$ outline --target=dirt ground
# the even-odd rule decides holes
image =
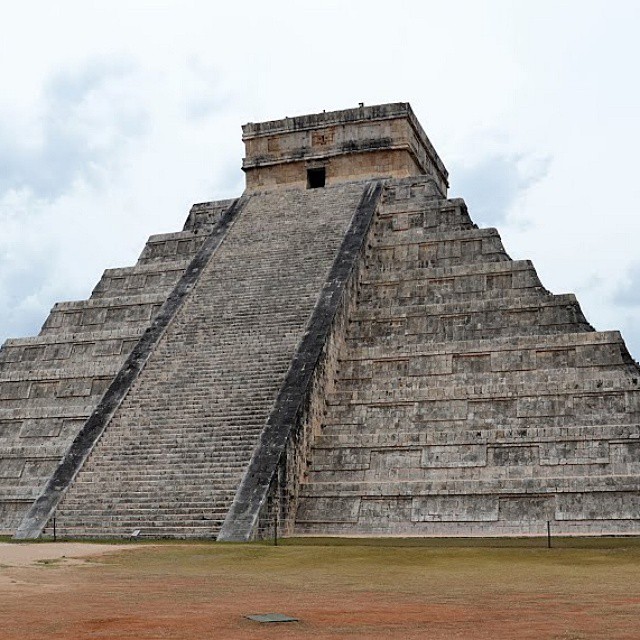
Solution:
[[[328,638],[471,639],[640,639],[640,539],[561,542],[551,550],[527,541],[411,541],[288,540],[283,545],[163,544],[94,545],[86,544],[0,544],[0,639],[168,638],[263,639]],[[246,614],[280,612],[300,619],[298,623],[262,624],[248,620]]]

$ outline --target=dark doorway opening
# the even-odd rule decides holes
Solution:
[[[323,167],[319,168],[307,169],[307,186],[309,189],[320,188],[325,187],[326,177],[326,169]]]

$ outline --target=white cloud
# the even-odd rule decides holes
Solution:
[[[452,195],[468,197],[472,215],[483,224],[498,224],[510,254],[533,259],[546,286],[555,291],[576,291],[590,320],[599,328],[632,327],[640,320],[640,309],[624,304],[616,295],[639,256],[632,240],[639,228],[640,186],[636,178],[636,151],[640,144],[640,91],[635,80],[640,44],[635,34],[640,8],[635,2],[557,2],[532,3],[456,1],[446,3],[400,0],[392,5],[378,0],[306,4],[294,1],[219,3],[138,0],[134,3],[61,0],[55,3],[25,2],[4,7],[0,39],[0,337],[36,332],[53,301],[87,296],[103,268],[133,263],[148,234],[180,228],[192,202],[238,195],[242,189],[240,125],[245,122],[385,101],[409,100],[452,175]],[[636,358],[640,353],[640,338],[628,331]]]

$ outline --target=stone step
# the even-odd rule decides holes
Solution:
[[[138,264],[145,264],[157,261],[162,261],[192,258],[200,248],[206,237],[205,233],[196,233],[190,230],[163,234],[158,234],[150,236],[138,260]]]
[[[226,442],[219,439],[212,439],[196,438],[182,441],[174,440],[167,440],[165,445],[154,440],[152,445],[146,446],[142,444],[136,447],[119,448],[116,444],[104,449],[104,456],[101,456],[101,460],[114,458],[121,456],[125,459],[129,456],[152,458],[156,456],[169,460],[175,459],[179,460],[218,459],[222,454],[229,455],[239,452],[246,454],[247,447],[255,444],[260,431],[256,430],[255,436],[251,439]],[[192,451],[192,444],[197,447],[198,451]]]
[[[378,274],[368,271],[361,277],[360,285],[380,285],[407,284],[418,289],[422,286],[434,287],[447,285],[450,291],[458,291],[459,293],[482,292],[492,289],[500,289],[541,287],[541,283],[530,260],[507,260],[495,262],[473,261],[456,266],[418,267],[411,269],[401,269],[391,272],[385,272]],[[461,278],[476,278],[465,281]]]
[[[551,411],[544,415],[555,415],[556,408],[560,414],[602,410],[612,411],[616,408],[626,411],[640,401],[640,380],[636,378],[620,378],[616,375],[605,376],[606,370],[598,378],[581,380],[566,379],[550,382],[523,381],[518,383],[510,384],[500,381],[499,375],[492,384],[462,385],[441,388],[417,385],[404,387],[391,384],[386,388],[380,387],[351,391],[340,388],[327,396],[327,407],[335,405],[400,405],[410,403],[430,403],[435,412],[437,406],[449,404],[456,415],[462,410],[466,410],[465,401],[482,401],[500,399],[512,399],[518,403],[520,412]]]
[[[622,363],[605,363],[599,366],[588,365],[580,367],[563,364],[561,360],[545,363],[546,368],[519,370],[491,369],[491,355],[471,355],[453,358],[452,370],[447,361],[427,362],[421,359],[411,361],[385,362],[384,366],[360,368],[357,372],[350,371],[337,376],[342,392],[360,395],[371,392],[384,394],[390,390],[400,391],[430,389],[434,390],[478,386],[493,388],[500,386],[508,388],[512,385],[519,389],[528,383],[534,388],[565,388],[580,389],[587,384],[592,391],[594,382],[597,389],[607,390],[608,384],[623,379],[628,380],[632,388],[638,386],[640,374],[635,366],[621,367]]]
[[[410,227],[431,226],[441,226],[447,229],[461,218],[474,226],[469,216],[466,204],[462,198],[454,198],[448,199],[439,197],[428,196],[424,197],[414,197],[393,201],[383,201],[379,207],[379,219],[388,220],[397,227],[405,223]],[[434,224],[428,224],[435,218]]]
[[[362,448],[369,449],[440,445],[445,446],[475,445],[492,443],[547,442],[603,442],[616,443],[625,441],[640,442],[640,422],[621,422],[617,424],[584,424],[575,425],[573,420],[558,424],[558,420],[539,420],[533,426],[529,418],[518,419],[511,417],[498,425],[490,424],[481,424],[474,427],[470,424],[459,424],[431,425],[403,423],[399,425],[389,425],[389,430],[381,431],[369,428],[365,425],[350,424],[325,426],[314,442],[314,451],[346,449],[353,450]]]
[[[390,258],[403,260],[406,253],[418,251],[423,244],[446,245],[432,247],[433,258],[445,258],[454,256],[461,256],[465,254],[475,255],[474,250],[477,249],[476,241],[481,241],[483,251],[479,252],[492,254],[505,251],[496,228],[480,228],[452,229],[448,228],[430,231],[422,227],[415,227],[420,237],[413,241],[406,240],[400,241],[399,236],[384,223],[385,216],[378,214],[368,238],[368,245],[372,250],[368,255],[377,261],[381,253]],[[389,254],[384,252],[388,249],[397,250],[397,253]],[[458,247],[455,243],[462,243],[463,247]],[[423,247],[422,251],[427,251],[428,247]],[[468,247],[465,243],[471,243]]]
[[[227,461],[236,460],[235,456],[241,454],[246,457],[247,448],[252,448],[256,445],[260,430],[256,429],[255,436],[250,440],[227,443],[212,439],[196,438],[180,442],[170,441],[163,445],[154,442],[152,446],[141,445],[137,446],[121,447],[115,444],[104,449],[104,455],[99,459],[112,461],[117,460],[126,461],[128,457],[134,457],[145,460],[164,459],[173,460],[178,463],[182,460],[192,460],[203,459],[220,461],[222,456],[228,456]],[[194,453],[189,449],[196,447],[202,454]]]
[[[597,377],[599,372],[607,370],[636,377],[640,372],[635,362],[631,361],[622,343],[596,343],[569,347],[551,348],[542,344],[538,348],[513,350],[477,351],[463,351],[458,353],[402,354],[373,359],[366,358],[342,360],[336,374],[336,380],[344,381],[347,388],[358,388],[358,384],[371,384],[375,381],[400,378],[429,377],[437,387],[443,384],[442,379],[453,384],[458,378],[452,379],[448,376],[474,376],[474,380],[484,378],[486,374],[497,373],[511,379],[530,375],[551,377],[565,373],[571,376],[586,377]],[[486,348],[491,349],[491,344],[485,344]]]
[[[224,519],[217,514],[198,516],[194,514],[182,514],[178,512],[165,516],[142,513],[128,517],[110,516],[106,514],[84,515],[75,519],[60,516],[56,516],[58,533],[62,537],[75,530],[82,535],[80,531],[85,530],[89,536],[92,529],[117,535],[119,529],[128,529],[129,535],[133,529],[146,529],[149,533],[154,532],[154,537],[163,537],[155,532],[165,529],[170,530],[189,530],[206,528],[219,527]]]
[[[346,341],[350,351],[362,347],[368,349],[374,346],[382,353],[389,355],[399,351],[423,349],[425,345],[447,341],[491,340],[535,335],[540,336],[592,332],[593,328],[589,325],[576,302],[572,301],[573,296],[546,296],[542,299],[520,298],[509,302],[507,308],[498,300],[489,300],[472,304],[466,313],[463,305],[448,305],[453,310],[449,313],[437,314],[437,308],[446,305],[434,305],[428,314],[367,321],[362,319],[356,320],[349,325]]]
[[[583,491],[608,492],[640,491],[640,481],[637,474],[623,475],[603,475],[594,477],[593,481],[586,485],[587,480],[584,475],[579,474],[572,476],[559,476],[542,478],[522,477],[512,477],[507,484],[503,479],[487,480],[453,480],[449,482],[422,480],[399,480],[360,482],[317,482],[301,485],[301,497],[306,498],[334,497],[373,498],[386,496],[393,497],[403,496],[414,499],[425,496],[489,495],[534,494],[551,494],[574,493]]]
[[[471,263],[509,261],[509,257],[505,251],[496,229],[469,229],[458,231],[428,233],[426,229],[419,229],[412,241],[399,241],[397,234],[379,231],[375,226],[370,236],[371,244],[364,262],[364,270],[365,278],[375,277],[380,278],[387,272],[393,272],[398,279],[407,271],[431,268],[453,267]]]
[[[62,412],[86,415],[90,414],[101,396],[98,386],[102,388],[105,382],[101,381],[95,385],[90,386],[83,382],[77,386],[70,384],[66,390],[67,396],[59,391],[55,398],[49,397],[38,398],[26,395],[24,386],[12,386],[7,388],[7,384],[3,385],[3,391],[5,398],[0,399],[0,421],[5,415],[10,421],[16,417],[24,418],[26,414],[40,414],[44,417],[57,416]],[[56,405],[49,414],[49,408],[54,400]],[[29,405],[28,409],[24,408],[26,398]]]
[[[52,419],[56,418],[73,420],[85,418],[90,414],[93,408],[93,399],[81,398],[77,398],[75,403],[38,403],[40,404],[30,403],[27,405],[23,403],[15,407],[7,408],[0,407],[0,424],[4,424],[7,421]]]
[[[112,513],[113,518],[126,518],[135,511],[146,512],[153,510],[163,513],[189,512],[205,510],[212,514],[218,514],[224,518],[233,497],[233,491],[218,491],[216,495],[210,497],[206,495],[196,496],[191,492],[176,493],[176,500],[166,500],[161,493],[142,493],[138,495],[130,493],[118,495],[114,494],[102,500],[89,500],[77,503],[69,502],[65,511],[69,523],[73,517],[79,519],[84,516],[90,517],[94,515],[104,514],[125,505],[126,509],[122,514]]]
[[[200,457],[148,455],[145,451],[132,452],[130,456],[110,455],[108,454],[92,461],[85,467],[88,476],[92,473],[99,473],[105,470],[113,474],[113,477],[132,478],[142,477],[150,479],[154,478],[165,479],[173,481],[177,476],[180,481],[186,481],[192,477],[209,476],[214,477],[231,469],[242,469],[246,463],[249,451],[245,448],[242,455],[233,455]],[[171,463],[172,470],[158,469],[156,465],[165,462]],[[133,459],[141,465],[128,471],[127,466]]]
[[[357,308],[350,317],[350,325],[368,321],[401,321],[415,318],[414,323],[421,319],[440,318],[470,322],[468,315],[485,312],[502,312],[506,313],[525,312],[534,313],[549,307],[568,306],[580,309],[574,294],[548,294],[536,289],[527,289],[514,292],[503,291],[501,295],[437,302],[428,302],[408,299],[392,300],[375,299],[369,300],[359,299]],[[533,321],[537,318],[530,315],[529,320]]]
[[[138,455],[145,451],[147,455],[162,455],[168,458],[179,457],[197,458],[218,455],[222,452],[233,452],[237,450],[246,451],[246,447],[256,443],[257,436],[261,433],[261,428],[257,428],[245,438],[233,438],[227,437],[227,433],[216,433],[210,434],[203,432],[186,436],[176,432],[176,436],[182,437],[168,437],[163,434],[159,437],[147,434],[141,435],[138,445],[132,448],[127,441],[127,446],[122,448],[116,440],[103,450],[106,455],[110,453],[117,454],[121,452],[123,456],[132,455]]]
[[[104,271],[103,275],[91,294],[91,299],[100,298],[119,297],[126,295],[155,292],[168,294],[173,288],[189,264],[189,259],[182,258],[177,260],[157,261],[149,263],[144,263],[129,267],[108,269]]]
[[[123,328],[130,324],[138,327],[149,325],[152,319],[166,299],[166,294],[142,294],[109,298],[98,298],[86,300],[57,303],[53,308],[40,333],[44,335],[61,331],[66,333],[73,332],[89,331],[93,332],[113,328]]]
[[[323,421],[324,429],[333,432],[346,424],[355,433],[372,433],[381,424],[390,430],[439,431],[450,427],[453,439],[456,430],[468,428],[476,429],[479,434],[483,428],[504,425],[504,429],[524,428],[527,424],[542,429],[548,426],[553,429],[574,425],[587,426],[602,424],[626,424],[631,420],[640,422],[640,412],[637,407],[638,395],[629,393],[605,397],[591,396],[584,394],[578,397],[578,404],[570,395],[541,398],[519,398],[507,397],[458,400],[447,407],[444,402],[432,401],[418,403],[342,404],[328,406]],[[599,412],[607,407],[606,420]],[[554,412],[561,407],[565,408],[564,412]],[[580,413],[575,413],[576,406],[580,408]]]
[[[5,383],[30,382],[34,383],[41,382],[60,382],[71,379],[79,379],[101,377],[113,378],[119,370],[124,359],[120,354],[118,357],[104,358],[100,360],[81,363],[71,363],[54,368],[22,369],[15,370],[5,369],[0,369],[0,385],[5,386]],[[0,398],[3,394],[0,390]]]
[[[295,533],[407,535],[499,535],[537,533],[540,523],[528,522],[541,508],[501,508],[499,523],[497,501],[492,507],[496,522],[487,523],[485,502],[495,495],[515,505],[516,496],[548,495],[606,491],[613,487],[628,496],[640,490],[640,372],[618,333],[593,333],[573,296],[552,296],[543,288],[530,262],[509,261],[495,230],[446,228],[447,214],[459,225],[466,210],[461,203],[455,213],[444,214],[442,200],[427,213],[395,201],[390,215],[379,217],[371,234],[355,310],[350,314],[347,338],[339,354],[334,391],[328,395],[322,430],[314,441],[308,473],[301,489]],[[595,517],[584,509],[576,518]]]
[[[62,538],[130,538],[133,531],[138,530],[142,531],[138,537],[160,539],[164,538],[179,539],[215,539],[219,529],[222,523],[212,521],[198,526],[161,526],[152,522],[138,523],[131,523],[128,529],[123,526],[118,528],[111,526],[97,526],[89,528],[84,526],[68,527],[61,527],[58,532],[58,536]]]
[[[17,515],[18,522],[22,518],[22,514],[40,494],[41,490],[40,486],[33,483],[23,485],[13,484],[13,479],[5,479],[0,486],[0,503],[5,511],[9,511],[13,510]],[[7,530],[4,520],[0,530]]]
[[[471,354],[522,352],[548,352],[576,350],[576,361],[586,362],[592,349],[601,349],[607,361],[611,358],[618,359],[616,348],[620,348],[622,360],[627,364],[631,359],[624,355],[628,353],[619,331],[587,332],[549,335],[529,335],[461,341],[442,341],[410,346],[405,350],[389,355],[385,347],[367,346],[353,346],[349,349],[344,349],[340,355],[340,369],[349,366],[360,366],[359,363],[367,364],[380,361],[381,363],[403,359]],[[594,360],[594,364],[600,360]]]
[[[324,465],[310,470],[307,477],[308,487],[328,482],[339,483],[409,481],[428,481],[432,484],[469,481],[477,482],[502,480],[507,483],[514,479],[529,478],[541,483],[548,478],[559,478],[584,476],[584,488],[601,476],[637,474],[640,470],[640,462],[620,462],[617,452],[621,445],[613,445],[611,452],[608,443],[592,443],[567,453],[568,447],[557,447],[555,443],[543,444],[525,442],[516,444],[465,445],[466,452],[461,450],[462,445],[455,450],[438,446],[404,450],[396,448],[370,450],[364,449],[355,450],[353,459],[347,459],[342,450],[337,451],[335,455],[323,457]]]
[[[212,509],[228,509],[266,420],[340,243],[363,191],[361,183],[287,195],[272,193],[248,201],[212,261],[205,266],[188,299],[149,359],[142,373],[58,507],[57,518],[78,535],[96,531],[119,532],[124,520],[132,528],[142,528],[142,521],[131,518],[131,509],[148,510],[163,501],[201,502],[206,495]],[[178,511],[167,513],[166,522],[152,530],[154,535],[174,534],[185,522]],[[95,507],[95,524],[88,525],[86,512]],[[104,514],[115,524],[104,528]]]
[[[0,368],[9,367],[13,369],[24,368],[54,368],[67,361],[84,362],[88,359],[92,360],[125,354],[133,348],[143,333],[145,328],[140,326],[130,326],[124,328],[93,332],[69,333],[57,332],[53,334],[7,340],[0,351]]]
[[[190,231],[200,233],[209,233],[220,219],[225,211],[234,203],[235,199],[229,199],[225,200],[213,201],[198,203],[194,204],[191,208],[183,229],[185,231]]]
[[[6,359],[0,359],[0,376],[21,375],[37,371],[39,375],[54,375],[54,372],[60,372],[61,377],[72,377],[75,371],[81,369],[87,370],[86,362],[90,362],[95,372],[116,372],[137,343],[140,338],[132,336],[128,339],[120,339],[104,340],[97,342],[92,341],[60,343],[52,345],[42,345],[26,347],[13,347],[7,350]]]
[[[459,522],[411,521],[411,503],[406,499],[375,502],[373,509],[365,502],[366,514],[362,520],[343,522],[316,521],[312,522],[296,522],[294,536],[382,536],[399,535],[409,537],[521,537],[525,536],[546,537],[548,516],[544,513],[534,521],[531,514],[527,519],[519,519],[515,521],[465,521]],[[582,520],[552,520],[553,536],[623,536],[636,535],[638,527],[636,520],[624,520],[617,518],[593,520],[581,516]],[[537,505],[534,501],[530,508],[522,508],[521,513],[537,514]],[[402,514],[406,519],[400,519],[397,514]],[[394,514],[395,519],[391,520],[389,514]],[[384,503],[384,510],[379,506]]]
[[[465,216],[460,216],[458,220],[450,224],[442,223],[436,211],[427,222],[428,226],[410,226],[406,224],[400,224],[391,216],[379,215],[375,222],[375,226],[367,239],[367,251],[365,263],[375,258],[377,247],[397,246],[399,247],[431,242],[431,240],[436,240],[443,235],[457,232],[461,233],[477,231],[477,227]]]

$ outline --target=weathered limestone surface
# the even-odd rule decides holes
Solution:
[[[376,177],[393,177],[398,178],[426,174],[431,175],[443,194],[448,186],[448,172],[414,114],[408,103],[393,103],[315,114],[259,123],[250,123],[243,126],[243,138],[246,150],[243,167],[246,174],[247,192],[296,187],[307,188],[307,170],[322,168],[326,173],[327,184],[332,185],[347,181],[360,180]]]
[[[88,300],[55,304],[38,337],[7,340],[0,351],[0,533],[13,533],[30,505],[39,494],[58,463],[166,298],[215,222],[230,202],[194,204],[183,232],[150,237],[136,266],[106,270]]]
[[[554,296],[543,288],[530,262],[509,260],[494,229],[476,229],[461,201],[419,194],[424,178],[389,182],[369,241],[370,249],[362,268],[358,297],[350,320],[321,432],[314,442],[308,475],[301,488],[295,531],[304,534],[453,535],[524,535],[545,533],[548,519],[555,533],[576,534],[640,533],[640,373],[617,332],[594,333],[572,295]]]
[[[247,190],[242,198],[194,205],[181,232],[151,236],[135,266],[106,270],[88,300],[55,304],[38,337],[8,340],[0,351],[0,533],[35,536],[54,509],[61,536],[126,536],[138,528],[144,536],[247,538],[271,534],[276,515],[284,534],[411,535],[541,535],[550,520],[554,534],[640,534],[640,371],[617,332],[594,332],[572,294],[554,295],[544,288],[529,260],[510,260],[495,229],[477,229],[461,199],[446,199],[447,172],[407,102],[245,124]]]
[[[335,255],[363,192],[362,182],[323,189],[265,194],[250,199],[152,354],[145,367],[58,508],[56,525],[61,534],[76,536],[127,535],[139,528],[145,536],[215,536],[224,518],[288,368]]]

